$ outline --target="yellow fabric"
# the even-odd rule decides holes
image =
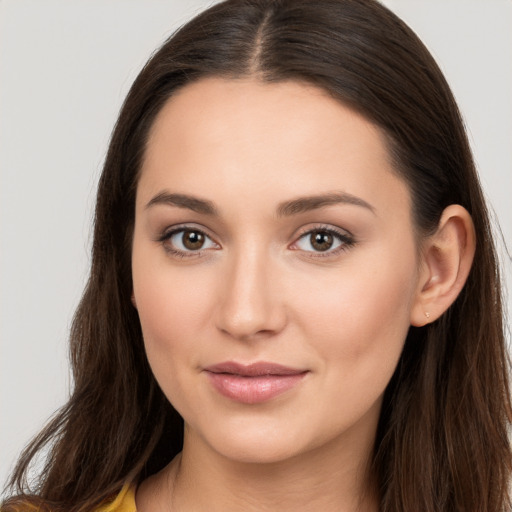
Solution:
[[[135,506],[135,485],[126,484],[115,498],[113,501],[108,501],[94,510],[94,512],[137,512],[137,508]],[[17,512],[34,512],[49,511],[48,507],[43,506],[39,506],[33,503],[27,502],[29,503],[18,503],[12,507],[8,507],[10,511],[14,510]],[[0,512],[7,510],[8,509],[0,506]]]
[[[103,504],[96,508],[94,512],[136,512],[135,495],[135,485],[126,484],[121,490],[114,500]],[[46,507],[39,506],[33,503],[26,503],[18,504],[9,509],[18,512],[36,512],[46,511],[50,510]],[[0,512],[4,511],[4,507],[0,507]]]
[[[117,496],[113,501],[103,505],[98,508],[95,512],[136,512],[135,497],[135,485],[125,485]]]

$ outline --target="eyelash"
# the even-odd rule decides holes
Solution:
[[[331,226],[320,225],[302,232],[298,237],[294,243],[295,244],[300,240],[313,233],[327,233],[337,239],[341,242],[340,246],[333,250],[323,251],[305,251],[312,258],[323,258],[334,257],[342,252],[348,250],[356,243],[351,233],[339,231]],[[164,248],[167,253],[173,256],[181,259],[199,257],[208,249],[193,251],[183,251],[175,249],[166,244],[174,235],[181,232],[190,231],[198,233],[211,240],[211,237],[202,230],[191,226],[183,225],[164,232],[157,240]]]
[[[170,240],[172,236],[178,233],[188,231],[199,233],[205,237],[211,240],[211,237],[202,230],[193,226],[184,225],[180,226],[177,226],[165,232],[156,240],[163,245],[165,251],[172,256],[181,259],[199,257],[205,252],[205,250],[189,251],[183,251],[174,249],[165,243]]]
[[[325,258],[334,257],[354,246],[356,242],[353,236],[349,232],[338,230],[332,226],[320,225],[309,229],[301,233],[294,244],[305,237],[314,233],[326,233],[336,238],[341,242],[340,246],[333,250],[323,251],[304,251],[310,254],[308,257],[317,258]]]

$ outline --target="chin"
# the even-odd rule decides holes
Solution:
[[[229,460],[244,464],[276,464],[284,462],[300,455],[301,451],[294,447],[289,447],[281,442],[269,442],[266,440],[257,440],[253,439],[250,443],[232,443],[228,446],[224,446],[219,450],[220,454]]]
[[[218,425],[218,429],[206,431],[202,441],[206,443],[211,450],[231,461],[246,464],[277,464],[297,457],[318,447],[323,442],[316,436],[310,439],[304,429],[293,429],[291,422],[286,426],[274,422],[240,421],[233,424]],[[191,446],[195,441],[195,434],[191,431],[189,439]]]

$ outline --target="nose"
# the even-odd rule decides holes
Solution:
[[[221,281],[219,297],[217,308],[217,328],[232,338],[245,341],[270,337],[282,331],[287,321],[282,289],[280,289],[279,269],[262,250],[243,251],[226,262],[226,270],[218,277]]]

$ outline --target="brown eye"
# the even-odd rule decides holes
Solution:
[[[326,251],[332,248],[333,243],[334,239],[331,233],[324,231],[318,231],[310,233],[310,242],[312,247],[318,251]]]
[[[160,241],[164,246],[165,249],[172,253],[172,252],[191,255],[195,253],[199,254],[201,251],[209,249],[219,249],[219,246],[207,235],[200,230],[189,228],[180,228],[171,231],[163,236]]]
[[[182,242],[184,247],[189,250],[196,250],[201,249],[204,244],[205,238],[203,233],[196,231],[188,230],[184,230],[182,237]]]
[[[340,232],[336,229],[326,228],[322,227],[305,232],[295,243],[295,247],[306,253],[311,253],[312,256],[317,255],[332,256],[338,254],[340,250],[343,250],[353,246],[355,242],[352,236],[347,232]]]

